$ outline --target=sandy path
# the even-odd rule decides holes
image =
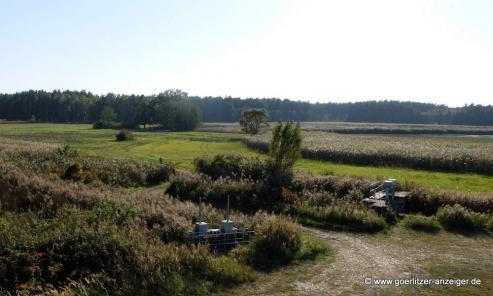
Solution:
[[[428,268],[431,264],[451,264],[455,266],[464,266],[473,270],[478,269],[481,265],[483,270],[493,269],[493,238],[471,238],[445,233],[437,235],[421,234],[397,231],[389,234],[368,235],[326,231],[316,229],[304,228],[308,233],[331,246],[335,255],[330,259],[294,266],[261,276],[259,280],[251,284],[244,285],[237,289],[232,290],[228,295],[376,295],[383,294],[390,295],[409,294],[412,290],[391,286],[377,286],[365,284],[365,278],[384,279],[388,278],[395,279],[416,277],[421,278],[429,277]]]

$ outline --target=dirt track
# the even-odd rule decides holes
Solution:
[[[337,232],[329,232],[320,230],[305,228],[307,232],[330,245],[335,255],[328,259],[291,267],[263,276],[254,283],[245,285],[232,291],[230,295],[377,295],[381,294],[390,295],[412,294],[416,292],[433,291],[417,287],[374,286],[365,284],[365,278],[382,279],[420,278],[437,277],[437,274],[429,274],[435,266],[447,271],[443,276],[451,276],[458,278],[469,276],[476,276],[486,280],[493,279],[493,239],[486,237],[478,237],[470,238],[460,235],[445,233],[436,235],[424,234],[419,234],[397,230],[389,234],[366,235]],[[479,290],[480,294],[490,295],[491,290]],[[491,287],[482,285],[485,289]],[[447,294],[453,291],[447,289]]]

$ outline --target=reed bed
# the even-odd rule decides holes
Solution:
[[[460,172],[471,172],[489,175],[493,175],[493,141],[479,141],[461,138],[392,136],[360,135],[343,135],[321,132],[304,132],[302,156],[307,158],[352,164],[380,166],[403,167],[428,170]],[[245,138],[244,143],[251,148],[266,152],[268,148],[269,133]]]
[[[369,123],[347,122],[300,122],[302,131],[320,131],[344,134],[392,134],[415,135],[493,135],[493,127],[489,126],[448,125],[430,124],[409,124],[387,123]],[[237,133],[241,133],[241,128],[238,123],[209,123],[205,122],[198,130],[206,132],[214,132]]]

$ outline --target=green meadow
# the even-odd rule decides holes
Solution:
[[[135,131],[136,141],[116,142],[115,138],[116,130],[95,130],[88,124],[1,123],[0,128],[0,136],[11,138],[68,145],[87,154],[104,157],[127,158],[149,161],[159,161],[159,159],[173,163],[180,168],[189,169],[193,168],[193,159],[200,156],[224,153],[238,153],[243,155],[265,157],[260,153],[248,149],[241,141],[243,135],[235,133],[189,132]],[[381,178],[395,178],[403,182],[413,182],[426,188],[479,192],[488,192],[493,191],[493,177],[466,173],[454,173],[436,172],[399,168],[348,165],[316,160],[302,159],[296,164],[296,169],[306,171],[323,174],[351,175]]]

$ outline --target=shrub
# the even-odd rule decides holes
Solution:
[[[199,197],[205,197],[209,191],[211,186],[211,180],[207,176],[199,174],[195,174],[191,172],[187,171],[181,171],[175,175],[169,180],[171,181],[169,186],[166,190],[166,193],[174,197],[189,200],[198,201]]]
[[[488,215],[474,212],[457,204],[453,206],[446,206],[439,209],[436,216],[439,222],[446,228],[450,230],[477,231],[486,229],[488,221]]]
[[[291,170],[297,160],[301,155],[301,144],[302,142],[299,122],[295,126],[293,122],[287,122],[285,125],[280,122],[272,129],[272,137],[269,144],[269,160],[273,165],[282,170],[285,171]]]
[[[301,249],[302,245],[301,231],[297,225],[284,218],[280,218],[276,219],[270,219],[263,225],[258,228],[250,247],[249,260],[250,264],[256,268],[263,270],[270,270],[276,267],[287,264],[294,260]]]
[[[269,204],[266,204],[265,196],[261,193],[262,188],[259,184],[250,182],[249,180],[235,180],[219,179],[212,182],[210,189],[207,193],[206,200],[215,206],[221,207],[225,207],[227,202],[227,198],[230,197],[231,208],[235,208],[240,209],[244,212],[250,212],[252,213],[262,208],[268,208]]]
[[[277,191],[275,195],[279,195],[280,191],[283,187],[288,187],[291,185],[293,177],[293,172],[288,169],[283,169],[272,163],[267,163],[265,170],[265,178],[264,182],[267,188],[272,190],[270,191]]]
[[[432,218],[420,215],[406,215],[400,222],[403,227],[417,231],[431,232],[432,233],[437,232],[440,230],[440,226],[438,222]]]
[[[326,207],[315,208],[310,206],[303,205],[293,206],[289,207],[286,212],[298,218],[303,223],[310,225],[332,229],[338,229],[362,232],[376,232],[388,229],[388,225],[385,219],[377,214],[372,210],[367,208],[351,204],[343,203]]]
[[[219,197],[224,203],[228,195],[237,201],[233,202],[246,211],[255,210],[260,208],[277,210],[283,207],[283,202],[280,194],[288,188],[291,184],[293,174],[290,170],[286,170],[273,163],[263,161],[257,158],[251,158],[234,155],[217,155],[212,158],[199,158],[195,160],[195,164],[196,170],[209,176],[214,180],[210,192],[209,201],[215,204]]]
[[[367,196],[369,192],[369,187],[374,181],[367,178],[361,177],[333,176],[328,175],[326,176],[314,176],[310,174],[302,173],[304,174],[299,173],[294,176],[290,189],[296,192],[306,192],[326,194],[339,199],[351,196],[353,198],[352,201],[359,202],[362,196]]]
[[[161,164],[160,166],[156,168],[151,170],[147,173],[146,182],[147,184],[152,185],[158,184],[162,182],[165,182],[169,180],[171,176],[175,174],[175,168],[172,166],[168,164]]]
[[[112,122],[103,121],[101,120],[97,120],[97,121],[92,124],[94,125],[92,125],[94,129],[111,129],[116,127],[116,124]]]
[[[434,215],[440,207],[443,207],[447,205],[451,206],[458,204],[473,211],[482,213],[493,212],[493,194],[489,193],[477,193],[453,191],[435,191],[427,190],[410,185],[406,190],[410,191],[410,194],[407,198],[407,211],[411,213],[422,213],[425,215]]]
[[[135,138],[132,132],[127,129],[122,129],[116,136],[115,134],[116,140],[117,141],[123,141],[134,140]]]
[[[79,181],[83,179],[83,169],[81,165],[77,163],[68,167],[65,172],[63,176],[63,179],[70,180]]]
[[[261,184],[255,183],[248,180],[236,180],[222,179],[212,180],[207,176],[186,171],[181,171],[170,178],[170,183],[165,193],[182,200],[189,200],[197,202],[201,196],[206,201],[217,207],[225,207],[227,203],[227,198],[230,197],[230,203],[232,208],[240,209],[244,212],[254,212],[260,209],[269,207],[270,205],[267,198],[265,198]]]
[[[268,124],[267,120],[268,116],[266,109],[247,109],[242,112],[242,115],[239,123],[245,133],[253,134],[257,134],[263,129],[267,128]]]
[[[218,154],[211,158],[207,157],[196,158],[194,161],[196,171],[207,175],[214,179],[222,178],[241,179],[250,179],[256,181],[262,180],[264,177],[264,171],[265,163],[261,160],[257,158],[245,157],[240,155],[228,154]]]

